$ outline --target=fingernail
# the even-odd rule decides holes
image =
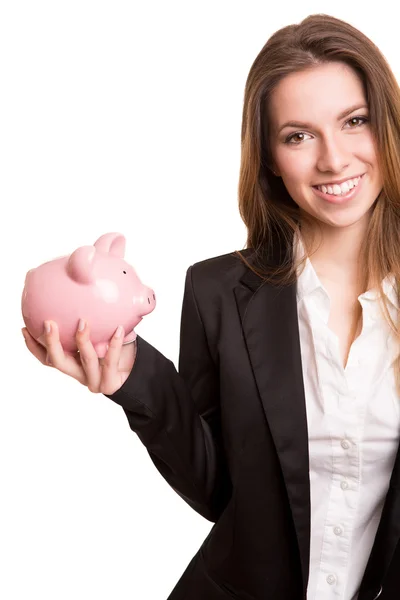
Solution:
[[[120,338],[122,333],[123,328],[121,327],[123,326],[119,325],[115,333],[115,338]]]
[[[44,327],[45,333],[49,334],[51,331],[51,325],[49,321],[45,321],[44,323]]]
[[[79,322],[78,329],[78,331],[83,331],[83,330],[85,327],[85,321],[81,318]]]
[[[27,340],[27,335],[25,331],[25,329],[22,329],[21,331],[25,341]]]

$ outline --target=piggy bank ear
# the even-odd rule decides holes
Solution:
[[[94,279],[93,274],[93,266],[96,253],[96,248],[93,246],[82,246],[72,253],[68,260],[66,268],[68,275],[75,281],[79,283],[86,284],[92,283]]]
[[[125,237],[121,234],[117,232],[111,232],[103,235],[96,241],[94,245],[98,251],[114,256],[118,258],[124,258],[125,254]]]

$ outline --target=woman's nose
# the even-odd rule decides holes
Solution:
[[[318,170],[322,172],[328,171],[340,173],[351,163],[349,151],[345,146],[345,144],[332,136],[322,141],[319,151],[317,165]]]

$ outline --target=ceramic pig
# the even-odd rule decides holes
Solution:
[[[80,317],[85,319],[89,325],[91,341],[99,358],[103,358],[106,354],[107,346],[118,325],[123,325],[125,333],[124,344],[131,342],[137,338],[133,328],[148,314],[154,310],[156,303],[154,291],[143,285],[132,266],[125,262],[125,237],[119,233],[108,233],[101,236],[94,244],[80,247],[70,255],[56,258],[29,271],[26,275],[21,304],[23,320],[30,334],[41,343],[45,319],[55,321],[58,325],[61,345],[66,352],[73,353],[77,351],[75,337]]]

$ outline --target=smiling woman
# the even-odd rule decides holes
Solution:
[[[100,367],[86,330],[77,333],[81,360],[70,365],[84,381],[122,407],[130,427],[145,446],[154,465],[175,492],[193,509],[214,525],[169,596],[169,600],[329,600],[398,600],[400,587],[400,475],[399,300],[397,286],[400,276],[400,89],[382,54],[367,37],[349,24],[326,15],[311,15],[300,23],[278,30],[265,44],[251,68],[246,84],[243,112],[239,207],[248,232],[246,249],[199,261],[188,267],[184,286],[180,335],[179,368],[140,335],[123,362],[121,338],[110,340],[111,359]],[[55,333],[45,338],[61,365],[64,361],[63,350]],[[144,516],[128,513],[134,521]],[[44,362],[44,349],[36,356]]]
[[[239,210],[248,232],[246,250],[235,253],[263,284],[247,311],[248,350],[251,355],[260,323],[250,317],[252,310],[275,312],[264,289],[279,288],[279,301],[283,306],[292,292],[295,302],[292,315],[299,328],[302,382],[305,392],[311,503],[310,546],[307,599],[320,600],[334,593],[344,599],[397,598],[400,580],[395,581],[394,570],[400,568],[400,541],[390,533],[400,525],[390,506],[400,509],[390,491],[400,469],[399,431],[400,379],[399,283],[400,279],[400,90],[388,63],[374,43],[350,24],[327,15],[311,15],[300,23],[284,27],[272,35],[254,61],[247,78],[242,119],[242,150],[239,189]],[[298,349],[295,326],[285,338],[285,316],[276,311],[275,320],[283,319],[274,336],[269,328],[265,334],[273,338],[273,350],[264,346],[265,353],[283,349],[296,356]],[[276,366],[276,381],[268,396],[294,376],[294,371],[280,371],[284,352]],[[292,388],[279,396],[274,410],[296,391]],[[259,390],[266,390],[267,368],[259,376]],[[277,443],[282,440],[283,419],[275,432]],[[299,512],[306,506],[292,499]],[[290,403],[290,412],[301,400]],[[354,500],[348,499],[346,490],[350,490]],[[293,456],[294,465],[301,462]],[[287,419],[294,419],[288,410]]]
[[[243,109],[241,170],[239,185],[239,210],[248,229],[247,246],[254,249],[255,256],[251,266],[241,252],[237,253],[246,265],[266,281],[293,284],[309,257],[333,303],[331,327],[338,336],[345,365],[355,335],[360,333],[362,313],[358,298],[365,291],[376,288],[380,296],[380,310],[400,344],[400,335],[397,320],[388,309],[384,287],[388,276],[400,281],[400,228],[398,222],[400,207],[400,101],[397,83],[389,66],[377,47],[364,35],[347,23],[326,15],[312,15],[298,25],[291,25],[274,33],[256,58],[248,75]],[[279,233],[285,258],[276,269],[268,269],[263,258],[272,251],[272,231]],[[340,339],[340,324],[333,321],[335,311],[348,314],[348,326]],[[293,243],[300,235],[306,252],[297,260],[292,260]],[[343,283],[350,292],[348,306],[342,306]],[[395,366],[396,385],[400,394],[400,359]]]
[[[379,169],[374,137],[366,115],[368,111],[362,80],[349,66],[340,62],[331,62],[306,70],[287,75],[272,92],[268,109],[268,117],[270,124],[270,146],[274,171],[281,176],[286,189],[299,208],[299,217],[305,212],[316,218],[327,236],[340,236],[343,257],[348,261],[352,252],[358,251],[353,242],[354,236],[363,237],[367,227],[371,209],[382,189],[382,177]],[[304,127],[307,131],[289,132],[294,127]],[[311,114],[314,123],[301,122]],[[290,115],[299,116],[294,120],[287,120]],[[307,232],[303,228],[303,236],[307,238]],[[324,186],[319,192],[315,186]],[[355,113],[364,110],[363,115]],[[342,210],[335,209],[339,205]]]
[[[345,261],[353,260],[358,249],[353,242],[355,236],[359,239],[364,237],[370,217],[370,211],[382,189],[382,177],[379,169],[374,137],[366,115],[368,111],[362,80],[349,66],[340,62],[330,62],[304,71],[297,72],[287,76],[277,85],[271,96],[269,105],[270,143],[274,171],[281,176],[286,189],[299,208],[299,216],[305,213],[316,218],[325,235],[339,239]],[[306,131],[290,133],[290,128],[303,126]],[[309,115],[313,116],[313,124],[300,122]],[[288,121],[289,115],[297,115],[300,119]],[[304,226],[303,237],[307,239],[308,233]],[[343,105],[351,107],[343,110]],[[363,115],[356,114],[363,110]]]

